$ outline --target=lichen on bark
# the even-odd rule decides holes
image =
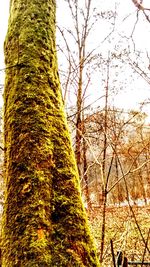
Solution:
[[[62,100],[58,73],[55,38],[55,14],[56,4],[54,0],[12,0],[10,3],[10,15],[7,35],[5,42],[5,51],[6,73],[4,99],[4,128],[5,150],[5,182],[6,186],[3,222],[3,248],[2,267],[25,267],[38,266],[45,267],[66,266],[95,267],[99,266],[98,260],[92,238],[90,233],[84,208],[82,203],[79,185],[79,179],[74,154],[72,148]]]

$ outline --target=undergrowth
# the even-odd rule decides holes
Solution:
[[[112,240],[114,248],[115,256],[117,255],[117,251],[122,251],[128,259],[128,261],[142,261],[144,256],[144,261],[150,261],[150,255],[148,251],[144,252],[145,250],[145,245],[142,239],[142,237],[138,228],[139,227],[146,243],[147,240],[150,226],[150,216],[149,218],[150,210],[150,205],[141,207],[134,206],[133,209],[138,224],[138,227],[129,207],[107,207],[106,216],[106,223],[105,242],[105,246],[103,258],[103,262],[102,267],[113,267],[112,260],[112,255],[111,251],[110,240]],[[102,210],[99,208],[93,210],[89,216],[91,224],[91,228],[96,241],[99,254],[100,254],[101,234],[102,214]],[[150,240],[148,243],[149,250],[150,248]]]

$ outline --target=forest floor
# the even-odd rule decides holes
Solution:
[[[136,206],[128,207],[107,207],[106,212],[105,244],[104,248],[103,261],[102,267],[113,267],[110,240],[114,241],[113,242],[115,257],[118,251],[122,251],[128,259],[128,261],[142,261],[144,257],[145,262],[150,261],[150,254],[145,248],[144,241],[148,243],[149,251],[150,249],[150,205],[140,207]],[[99,254],[100,254],[101,244],[101,238],[102,216],[102,208],[94,208],[89,217],[93,234],[95,238]]]

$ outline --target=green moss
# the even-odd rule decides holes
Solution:
[[[5,161],[5,180],[6,184],[5,203],[3,221],[3,257],[2,266],[6,267],[59,266],[70,267],[74,266],[95,267],[99,266],[98,260],[92,238],[89,229],[86,215],[82,203],[79,185],[79,179],[74,154],[72,148],[63,105],[58,75],[55,40],[55,0],[32,0],[28,1],[22,0],[11,1],[10,8],[10,16],[8,30],[5,43],[5,51],[6,73],[4,99],[5,104],[4,117]]]

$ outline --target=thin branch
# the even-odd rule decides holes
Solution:
[[[122,166],[121,162],[117,154],[118,161],[123,177],[125,185],[127,195],[127,199],[129,206],[130,210],[132,214],[138,230],[142,239],[143,242],[145,246],[149,253],[150,253],[150,251],[148,247],[147,243],[144,238],[143,234],[141,230],[138,222],[133,209],[130,203],[130,200],[128,188],[126,180]]]
[[[143,148],[142,149],[134,159],[131,165],[130,166],[130,167],[127,172],[122,175],[111,187],[107,192],[108,193],[120,182],[123,178],[132,173],[134,173],[142,168],[149,162],[150,162],[150,160],[147,161],[142,164],[136,168],[132,170],[132,168],[134,165],[136,161],[139,156],[143,151],[147,145]]]
[[[141,267],[143,267],[144,259],[146,253],[146,249],[148,245],[149,237],[150,233],[150,229],[149,229],[147,237],[146,244],[144,250],[142,259],[142,263]]]

